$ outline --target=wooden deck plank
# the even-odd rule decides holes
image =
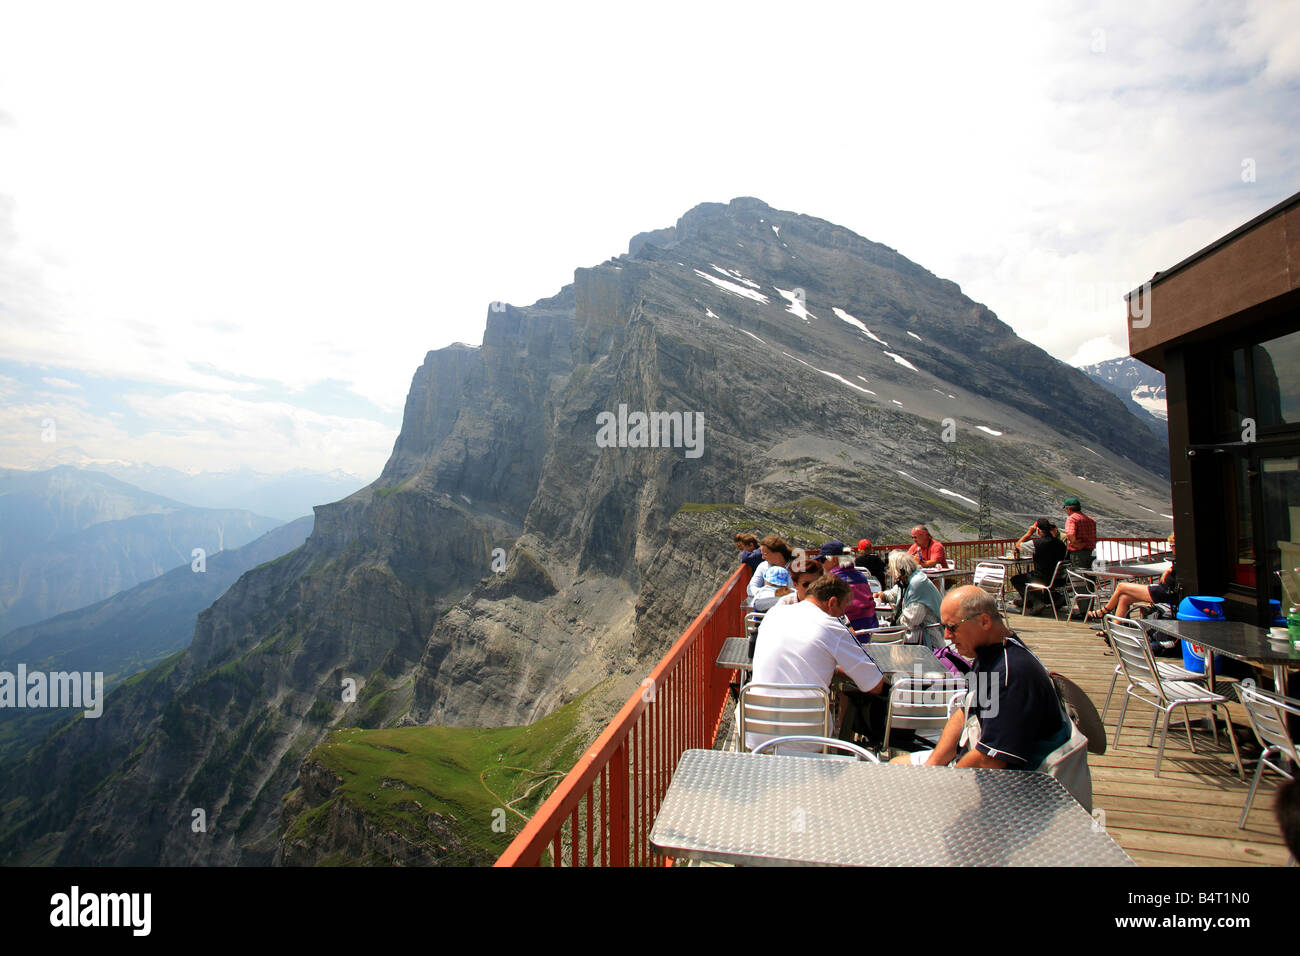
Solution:
[[[1120,680],[1105,720],[1109,746],[1105,755],[1089,754],[1095,806],[1105,811],[1106,829],[1140,866],[1285,866],[1288,856],[1271,810],[1279,777],[1268,773],[1261,783],[1244,830],[1237,826],[1259,750],[1229,680],[1220,683],[1219,691],[1229,696],[1228,714],[1234,725],[1245,764],[1246,783],[1237,776],[1220,708],[1220,739],[1217,748],[1208,730],[1193,730],[1197,753],[1191,753],[1176,711],[1165,748],[1159,779],[1154,776],[1156,747],[1146,745],[1152,708],[1130,701],[1118,748],[1113,742],[1124,683]],[[1069,677],[1091,698],[1100,714],[1117,660],[1104,641],[1085,623],[1011,615],[1011,626],[1049,669]],[[1192,709],[1193,718],[1208,714],[1206,707]]]

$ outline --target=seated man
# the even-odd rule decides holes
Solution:
[[[838,619],[853,593],[847,583],[831,575],[822,575],[808,588],[805,600],[789,606],[777,606],[767,613],[760,627],[753,659],[753,683],[808,684],[828,687],[837,667],[848,675],[863,692],[878,693],[883,685],[883,675],[858,644],[849,630]],[[769,734],[746,733],[745,746],[750,750],[774,736]]]
[[[944,766],[956,759],[958,767],[1039,770],[1055,775],[1087,809],[1091,809],[1091,785],[1086,763],[1086,750],[1077,750],[1064,762],[1060,752],[1073,748],[1077,732],[1061,705],[1047,670],[1002,622],[993,596],[970,584],[952,590],[943,601],[941,615],[945,631],[963,657],[976,659],[967,677],[970,693],[953,711],[935,749],[895,758],[892,762]]]
[[[871,628],[878,626],[874,597],[866,574],[853,565],[840,565],[839,560],[846,550],[841,541],[830,541],[822,546],[815,558],[824,572],[836,576],[849,583],[852,593],[852,598],[844,612],[848,618],[850,627],[855,631]]]
[[[1017,547],[1024,543],[1031,534],[1036,534],[1032,541],[1033,551],[1033,570],[1031,574],[1021,574],[1013,575],[1010,582],[1017,592],[1022,603],[1026,600],[1025,585],[1031,581],[1035,583],[1046,584],[1051,582],[1058,563],[1066,559],[1066,546],[1060,538],[1055,525],[1046,518],[1040,518],[1016,543]],[[1065,581],[1066,576],[1063,569],[1055,582],[1058,586]],[[1025,607],[1026,612],[1032,612],[1034,607]]]
[[[858,543],[855,553],[855,566],[864,569],[877,580],[882,590],[887,586],[887,578],[884,560],[871,549],[871,540],[862,538]]]
[[[911,536],[914,543],[909,549],[908,554],[914,557],[922,569],[936,568],[942,569],[947,567],[945,550],[943,544],[933,539],[925,525],[918,525],[912,529]]]

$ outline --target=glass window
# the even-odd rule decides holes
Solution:
[[[1239,348],[1228,352],[1219,352],[1214,361],[1214,377],[1216,418],[1215,425],[1217,434],[1232,436],[1230,440],[1238,440],[1243,427],[1242,421],[1251,414],[1248,402],[1246,367],[1247,354],[1245,349]]]
[[[1261,343],[1253,348],[1256,409],[1259,427],[1275,426],[1300,422],[1300,331]]]
[[[1275,572],[1281,569],[1289,570],[1300,565],[1300,457],[1263,459],[1260,463],[1260,474],[1263,497],[1264,534],[1270,572]],[[1277,575],[1270,573],[1269,597],[1280,598]]]

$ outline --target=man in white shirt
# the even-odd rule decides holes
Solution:
[[[848,675],[863,692],[878,693],[883,685],[883,675],[856,641],[846,625],[838,619],[853,597],[848,583],[832,575],[823,575],[808,587],[806,599],[796,604],[774,607],[768,612],[759,628],[753,662],[753,683],[808,684],[828,687],[837,667]],[[770,734],[747,733],[745,744],[749,750],[772,738]]]

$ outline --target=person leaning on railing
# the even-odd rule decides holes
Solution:
[[[756,569],[763,560],[757,537],[752,534],[742,532],[735,535],[734,540],[742,563],[749,565],[751,569]]]

